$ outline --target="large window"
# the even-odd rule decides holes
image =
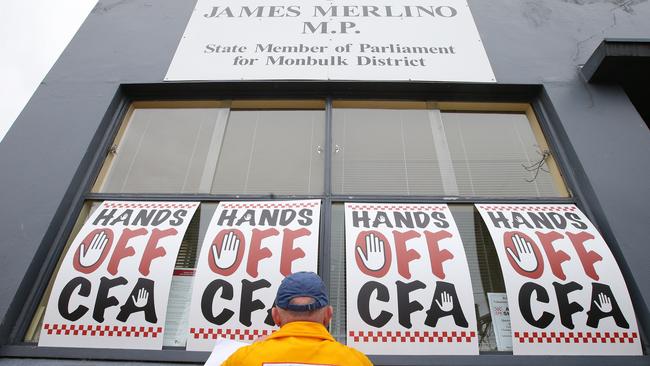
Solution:
[[[323,194],[324,103],[319,101],[279,102],[265,101],[255,102],[228,102],[174,103],[163,105],[156,103],[137,103],[130,112],[104,165],[101,176],[93,190],[104,193],[174,193],[255,194]]]
[[[480,350],[497,351],[487,298],[489,292],[505,292],[502,275],[491,239],[472,203],[504,200],[571,201],[551,152],[530,106],[523,104],[500,104],[370,101],[223,101],[134,103],[124,118],[81,213],[70,235],[69,243],[98,202],[103,199],[148,200],[151,194],[178,200],[193,200],[200,194],[202,202],[185,235],[176,264],[177,271],[195,268],[197,255],[211,217],[219,201],[254,199],[321,198],[322,212],[330,217],[321,223],[324,253],[318,266],[328,266],[331,302],[337,310],[330,330],[338,340],[345,341],[345,264],[343,203],[351,201],[448,203],[457,223],[469,263],[479,329]],[[183,348],[187,324],[187,301],[192,279],[179,275],[173,278],[168,309],[165,346]],[[49,292],[46,291],[25,337],[25,342],[36,342]]]
[[[537,126],[524,111],[501,112],[481,111],[440,110],[430,103],[403,102],[399,103],[357,102],[335,102],[333,116],[333,161],[332,172],[333,192],[343,194],[373,194],[502,197],[551,197],[566,196],[566,192],[557,172],[550,172],[556,168],[546,162],[548,148]]]

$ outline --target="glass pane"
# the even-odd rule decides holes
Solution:
[[[321,150],[324,145],[325,113],[321,110],[231,110],[225,136],[211,192],[228,194],[318,194],[323,192],[324,157]]]
[[[459,230],[466,254],[471,277],[478,329],[480,351],[497,351],[497,346],[488,300],[487,293],[505,293],[505,287],[498,257],[488,230],[473,205],[450,205],[450,209]]]
[[[330,326],[330,332],[339,342],[346,343],[346,289],[345,256],[344,210],[344,204],[332,204],[332,212],[330,250],[330,280],[329,293],[330,303],[334,309],[334,314]]]
[[[169,294],[167,308],[167,315],[164,330],[163,346],[185,347],[189,330],[189,311],[192,287],[198,255],[210,220],[219,203],[204,203],[198,208],[189,225],[182,241],[176,261]]]
[[[117,150],[105,179],[99,191],[111,193],[208,193],[210,184],[202,184],[202,178],[207,168],[211,178],[214,167],[208,156],[215,153],[214,148],[220,145],[220,133],[225,123],[225,118],[219,118],[220,114],[227,113],[227,109],[217,108],[143,108],[135,109],[125,129],[123,138],[118,143]]]
[[[537,142],[544,137],[535,135],[528,117],[523,113],[477,113],[443,112],[433,109],[408,109],[394,108],[376,109],[377,102],[370,108],[333,108],[332,186],[333,193],[344,194],[376,194],[505,197],[563,197],[567,194],[560,177],[550,171],[546,160],[545,149]]]
[[[443,191],[439,165],[433,137],[430,115],[430,111],[423,109],[374,109],[334,108],[333,113],[333,132],[332,187],[334,193],[357,194],[387,194],[416,195],[439,194]]]
[[[554,197],[563,195],[555,185],[553,177],[546,164],[542,161],[542,152],[530,126],[530,122],[525,114],[471,113],[448,113],[442,112],[442,119],[455,173],[459,194],[463,196],[522,197]]]

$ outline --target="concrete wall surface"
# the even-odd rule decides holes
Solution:
[[[194,6],[194,0],[101,0],[45,79],[0,145],[0,279],[0,345],[16,338],[11,334],[25,304],[34,296],[35,285],[50,275],[42,270],[54,246],[61,244],[61,228],[75,218],[72,212],[87,184],[89,171],[96,166],[97,147],[113,117],[122,84],[153,84],[162,82]],[[619,85],[591,85],[583,79],[579,69],[604,38],[650,38],[650,2],[646,0],[489,0],[468,0],[491,64],[499,84],[540,85],[549,112],[548,125],[563,151],[560,160],[574,178],[573,189],[580,203],[611,245],[631,291],[639,326],[647,337],[650,331],[650,265],[650,131]],[[31,360],[15,358],[0,360],[0,365],[107,365],[113,362]],[[631,362],[640,364],[649,358],[643,357]]]

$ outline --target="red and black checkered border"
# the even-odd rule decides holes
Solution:
[[[420,205],[398,204],[393,205],[391,204],[353,204],[348,207],[354,210],[375,211],[428,211],[435,212],[447,210],[448,206],[432,205]]]
[[[348,335],[354,342],[373,343],[385,343],[389,342],[412,343],[461,343],[474,342],[477,335],[476,331],[349,331]]]
[[[252,202],[243,203],[239,202],[233,202],[231,203],[222,203],[222,208],[237,209],[256,209],[260,208],[271,209],[298,208],[309,208],[318,207],[320,204],[320,202],[303,202],[281,203],[262,202],[258,203]]]
[[[104,207],[108,208],[141,209],[139,208],[152,209],[191,209],[196,207],[200,204],[197,202],[192,203],[158,202],[104,202]]]
[[[72,335],[110,337],[120,337],[157,338],[163,331],[162,327],[128,326],[99,325],[77,324],[67,324],[45,323],[43,328],[47,333],[49,335]]]
[[[235,329],[225,328],[190,328],[190,333],[194,339],[211,339],[224,338],[232,340],[247,341],[253,341],[269,335],[274,331],[270,329],[241,329],[233,328]]]
[[[513,333],[515,338],[520,343],[634,343],[638,338],[638,332],[516,332]]]
[[[577,210],[577,207],[573,205],[558,206],[538,205],[524,205],[520,206],[502,205],[477,205],[478,208],[488,211],[525,211],[560,212],[572,212]]]

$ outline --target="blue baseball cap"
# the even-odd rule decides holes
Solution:
[[[315,272],[297,272],[286,277],[282,281],[278,289],[276,297],[275,304],[278,308],[299,312],[316,310],[327,306],[329,302],[325,285],[320,277]],[[297,297],[310,297],[315,301],[308,304],[290,304],[291,300]]]

